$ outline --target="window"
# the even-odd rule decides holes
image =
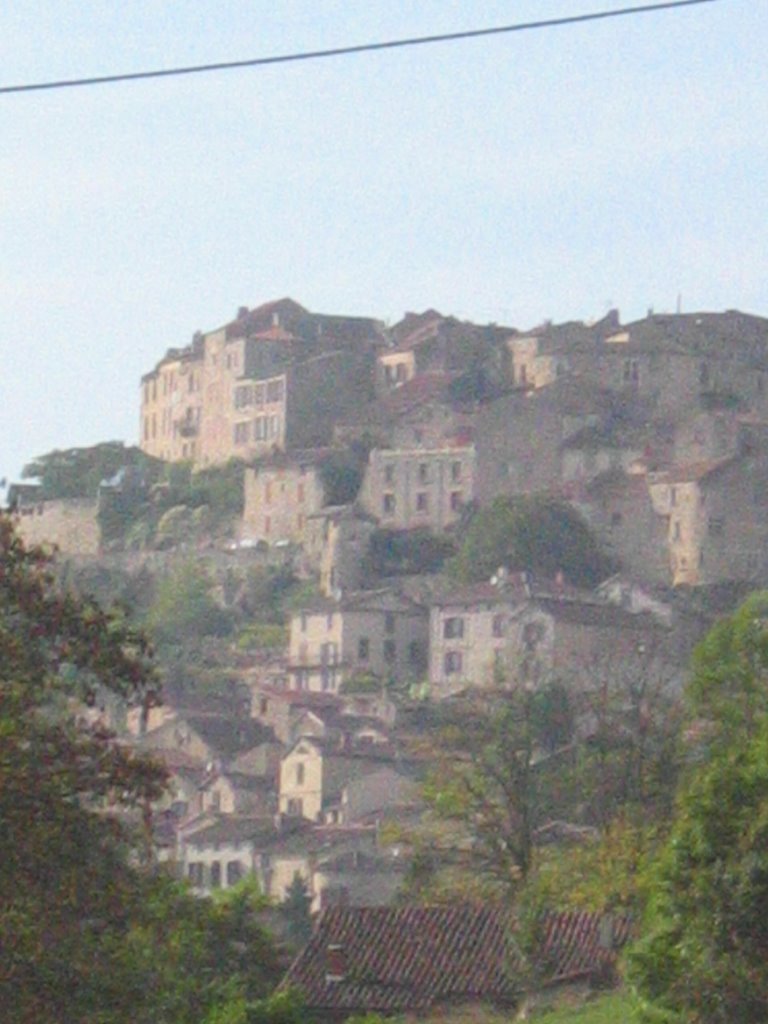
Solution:
[[[443,637],[447,639],[463,638],[464,634],[464,620],[460,617],[452,617],[444,619],[443,630]]]
[[[243,875],[243,867],[240,861],[235,860],[227,863],[226,870],[226,882],[228,887],[234,886],[239,882]]]
[[[411,641],[408,646],[408,661],[410,666],[414,668],[422,668],[425,663],[425,659],[422,644],[418,641]]]
[[[461,462],[456,461],[451,464],[451,478],[452,482],[460,482],[462,475],[462,466]]]
[[[428,500],[428,494],[425,492],[418,492],[416,496],[416,508],[418,512],[427,513],[429,505]]]
[[[384,479],[385,483],[391,485],[394,481],[394,465],[387,465],[384,469]]]
[[[384,515],[394,515],[396,507],[395,495],[391,493],[387,493],[383,495],[382,508]]]
[[[200,862],[189,862],[187,869],[188,878],[192,886],[197,887],[202,887],[203,883],[203,864]]]
[[[252,404],[253,394],[253,388],[249,384],[236,387],[235,392],[235,408],[240,409]]]
[[[670,506],[676,506],[677,502],[677,494],[676,489],[674,486],[670,488],[669,496],[670,498]]]
[[[336,643],[330,642],[326,642],[321,645],[320,652],[320,657],[321,665],[336,665],[338,658],[338,649]]]
[[[387,612],[385,615],[385,633],[391,634],[395,632],[396,618],[395,614],[392,612]]]
[[[427,463],[420,463],[418,467],[418,479],[419,483],[424,484],[428,483],[429,477],[429,467]]]
[[[723,536],[725,529],[725,519],[722,517],[718,517],[710,516],[708,527],[710,536]]]
[[[389,638],[384,640],[383,653],[384,659],[387,664],[391,664],[395,662],[396,658],[396,644],[394,639]]]
[[[638,383],[639,379],[639,364],[637,359],[629,359],[624,361],[623,374],[624,382],[634,384]]]
[[[249,438],[249,423],[247,422],[236,423],[234,430],[234,440],[235,444],[244,444],[248,442]]]
[[[449,675],[460,673],[462,669],[462,656],[461,652],[455,651],[448,651],[444,657],[444,674]]]
[[[305,781],[305,767],[304,763],[298,763],[296,766],[296,777],[295,779],[296,785],[303,785]]]
[[[368,661],[370,654],[370,641],[368,637],[360,637],[358,641],[358,647],[357,656],[359,661]]]
[[[460,510],[462,503],[462,491],[452,491],[450,497],[450,505],[451,511],[456,512]]]
[[[263,406],[265,399],[265,387],[263,384],[259,384],[254,387],[253,396],[254,405]]]
[[[303,810],[303,802],[301,798],[290,798],[287,803],[287,814],[291,816],[302,816]]]
[[[282,400],[283,394],[283,383],[282,379],[273,381],[269,381],[267,385],[267,402],[274,402]]]
[[[523,645],[528,653],[533,653],[544,635],[544,627],[542,623],[538,622],[529,622],[524,625],[522,636]]]
[[[499,638],[505,636],[505,628],[506,624],[504,614],[497,614],[493,616],[492,627],[492,636]]]
[[[222,876],[221,865],[221,861],[212,861],[210,867],[210,884],[212,889],[220,888]]]

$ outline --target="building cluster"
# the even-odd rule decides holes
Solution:
[[[693,632],[677,621],[673,589],[731,582],[762,583],[768,573],[768,320],[740,313],[656,315],[622,326],[615,311],[596,323],[544,324],[528,331],[467,323],[429,309],[389,327],[376,319],[315,315],[288,298],[238,313],[234,321],[166,354],[141,383],[141,446],[148,455],[205,468],[238,457],[246,462],[243,510],[233,545],[235,553],[259,546],[290,548],[298,571],[319,581],[318,596],[290,616],[288,649],[244,674],[237,705],[222,712],[168,695],[165,705],[128,721],[134,743],[163,757],[173,784],[159,819],[158,846],[201,891],[228,886],[254,872],[266,893],[280,900],[297,874],[307,882],[315,905],[388,903],[403,879],[403,851],[379,843],[382,821],[420,815],[418,782],[425,768],[407,742],[415,723],[386,695],[394,690],[444,700],[477,685],[565,683],[587,704],[596,690],[640,678],[677,679]],[[561,576],[542,581],[501,566],[492,579],[463,588],[433,579],[372,580],[368,556],[376,531],[450,533],[474,509],[500,496],[535,495],[566,501],[582,515],[619,572],[590,593],[573,590]],[[356,499],[339,505],[327,476],[329,459],[355,445],[367,455]],[[41,540],[47,515],[67,516],[32,499],[19,505],[21,531]]]
[[[141,382],[141,447],[150,455],[206,467],[237,456],[253,464],[247,475],[242,541],[294,542],[316,552],[324,543],[341,553],[347,532],[364,531],[366,521],[391,529],[449,530],[471,506],[486,504],[499,495],[546,494],[571,502],[591,525],[608,553],[637,581],[651,585],[705,584],[765,576],[768,523],[768,320],[740,313],[653,315],[624,326],[614,310],[598,323],[543,324],[529,331],[463,322],[433,310],[407,315],[391,328],[374,319],[312,314],[289,298],[239,312],[235,320],[216,331],[197,335],[186,349],[172,349]],[[321,473],[322,454],[356,440],[367,444],[368,462],[357,502],[348,509],[329,508]],[[350,584],[342,577],[335,585],[357,589],[352,557]]]

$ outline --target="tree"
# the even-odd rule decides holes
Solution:
[[[232,623],[229,615],[213,599],[210,592],[211,583],[203,567],[192,560],[179,565],[161,581],[157,588],[156,596],[147,618],[147,626],[159,643],[171,644],[202,636],[222,636],[230,632]]]
[[[255,902],[244,892],[221,904],[198,899],[151,867],[149,802],[161,795],[166,775],[161,767],[119,746],[100,722],[89,723],[89,709],[102,691],[129,703],[150,701],[156,688],[147,641],[118,614],[104,611],[96,602],[58,589],[47,557],[40,550],[25,548],[7,517],[0,517],[0,900],[0,1004],[4,1019],[20,1024],[47,1021],[56,1024],[201,1024],[217,1006],[261,1007],[275,976],[276,963],[271,944],[257,924]]]
[[[286,932],[289,940],[296,946],[302,946],[308,941],[312,934],[311,899],[306,882],[297,871],[290,885],[287,889],[285,899],[279,908],[286,924]]]
[[[642,939],[631,954],[628,973],[641,998],[646,1020],[684,1024],[754,1024],[768,1020],[768,699],[766,671],[768,664],[768,594],[758,594],[749,599],[732,617],[714,628],[694,654],[692,678],[686,691],[690,721],[686,733],[689,766],[682,781],[670,836],[652,869],[650,901]]]
[[[593,586],[609,572],[610,565],[602,554],[592,533],[579,514],[565,503],[542,497],[502,497],[497,498],[488,506],[477,511],[470,520],[457,555],[448,565],[449,571],[462,582],[487,580],[500,565],[515,570],[525,570],[552,578],[559,572],[574,585]]]
[[[681,796],[673,830],[650,879],[652,896],[642,939],[629,956],[629,976],[642,1000],[645,1020],[685,1024],[761,1024],[768,1019],[768,730],[763,726],[759,736],[724,753],[717,753],[705,769],[698,768]]]
[[[479,690],[462,698],[446,702],[438,712],[440,719],[436,744],[429,754],[437,760],[423,790],[425,798],[438,820],[451,825],[452,829],[442,837],[445,847],[453,852],[463,850],[467,853],[474,873],[484,876],[503,894],[514,894],[532,869],[536,830],[546,812],[542,772],[537,769],[536,696],[530,689],[520,687],[501,690]],[[438,832],[433,839],[436,852],[441,840]]]
[[[45,499],[96,497],[101,483],[112,477],[121,469],[131,466],[157,479],[162,463],[134,447],[127,447],[121,442],[114,441],[101,443],[88,448],[76,448],[65,450],[55,450],[35,459],[23,468],[22,477],[26,479],[33,478],[39,480],[41,487],[41,496]]]

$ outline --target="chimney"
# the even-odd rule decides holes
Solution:
[[[336,984],[344,981],[347,973],[347,959],[344,947],[340,944],[328,944],[326,951],[326,971],[325,978],[326,984]]]
[[[239,320],[246,318],[248,314],[248,307],[240,306],[242,307],[238,307],[236,319]]]

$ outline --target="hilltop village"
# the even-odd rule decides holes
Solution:
[[[544,323],[529,330],[465,322],[430,309],[389,326],[376,319],[311,313],[290,298],[238,310],[234,320],[166,353],[140,381],[140,451],[89,493],[55,494],[30,481],[10,489],[19,529],[26,541],[57,543],[61,555],[92,581],[99,565],[162,578],[192,563],[205,566],[212,608],[255,617],[247,580],[292,579],[295,591],[279,617],[233,641],[214,637],[197,654],[228,686],[191,686],[197,664],[166,665],[162,702],[130,710],[98,705],[82,713],[106,718],[126,742],[163,759],[172,783],[153,820],[156,855],[172,862],[199,892],[225,888],[254,873],[266,895],[282,901],[298,876],[306,885],[313,907],[389,905],[403,889],[415,851],[408,832],[424,821],[423,783],[435,761],[422,742],[438,709],[470,692],[517,686],[564,688],[574,716],[573,735],[588,736],[595,723],[595,694],[617,693],[621,715],[647,711],[649,681],[674,696],[681,688],[691,649],[715,619],[768,579],[768,320],[743,313],[654,314],[624,325],[615,310],[596,322]],[[460,572],[446,571],[482,515],[517,503],[558,512],[593,539],[597,556],[590,570],[576,578],[566,564],[527,565],[466,560]],[[229,472],[225,515],[208,503],[185,501],[174,472],[189,485]],[[125,529],[119,514],[137,504],[160,512]],[[590,828],[596,820],[580,807],[571,827]]]

